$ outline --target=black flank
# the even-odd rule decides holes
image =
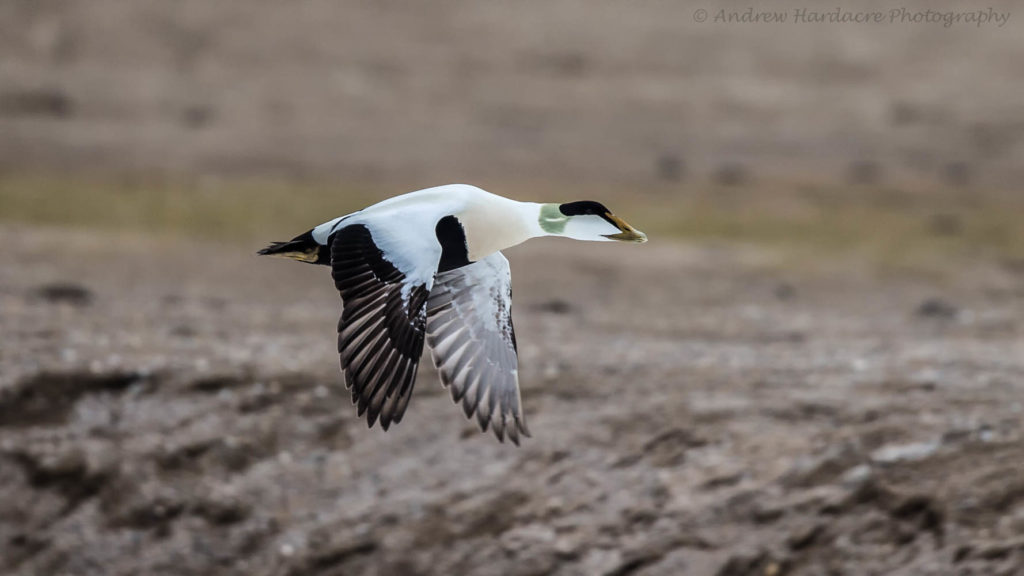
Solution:
[[[442,248],[442,252],[439,263],[437,272],[440,273],[459,268],[470,264],[468,257],[468,247],[464,228],[459,220],[453,214],[440,219],[435,229],[436,236]]]

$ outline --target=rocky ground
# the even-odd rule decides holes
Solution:
[[[927,274],[876,271],[855,261],[795,266],[769,252],[742,247],[653,241],[645,246],[609,246],[543,240],[511,251],[524,399],[534,437],[518,449],[475,431],[425,367],[405,421],[386,434],[357,420],[336,371],[334,332],[338,303],[325,269],[252,256],[255,248],[6,225],[0,229],[0,508],[0,572],[15,574],[626,574],[645,575],[1019,574],[1024,564],[1024,339],[1024,269],[1019,263],[975,264]]]

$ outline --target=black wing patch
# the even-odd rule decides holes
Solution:
[[[400,422],[410,398],[423,348],[426,322],[426,307],[429,291],[426,284],[413,284],[388,260],[374,242],[366,225],[349,225],[335,233],[330,243],[332,276],[343,300],[343,311],[338,326],[338,349],[346,384],[361,417],[365,412],[370,428],[378,418],[386,431],[391,423]]]
[[[435,233],[442,250],[438,266],[437,273],[443,273],[470,264],[468,257],[468,246],[464,228],[460,221],[452,214],[439,219],[435,229]]]

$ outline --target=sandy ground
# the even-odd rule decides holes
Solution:
[[[614,574],[657,575],[1020,574],[1024,566],[1024,403],[1024,272],[1019,265],[980,264],[936,274],[884,273],[841,262],[783,266],[778,256],[750,248],[653,242],[643,246],[611,246],[544,240],[511,251],[524,400],[533,435],[519,449],[476,431],[442,390],[432,369],[423,369],[406,419],[388,434],[356,419],[336,370],[334,330],[339,303],[324,268],[254,257],[255,246],[228,246],[7,226],[0,228],[0,362],[0,571],[12,574]]]

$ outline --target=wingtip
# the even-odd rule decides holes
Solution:
[[[374,425],[377,421],[378,413],[372,410],[368,410],[367,419],[368,428],[372,429]],[[385,425],[384,429],[386,430],[387,428]]]
[[[483,410],[476,410],[476,417],[477,423],[482,432],[486,432],[489,428],[491,423],[490,419],[490,415],[485,413]]]
[[[512,443],[518,447],[519,445],[518,428],[514,425],[507,427],[507,435],[509,439]]]
[[[392,417],[391,411],[385,409],[380,412],[379,417],[379,421],[381,425],[383,430],[386,432],[395,421]]]
[[[529,429],[527,425],[526,420],[524,416],[516,416],[515,423],[519,430],[519,433],[526,437],[532,437],[532,434]]]

